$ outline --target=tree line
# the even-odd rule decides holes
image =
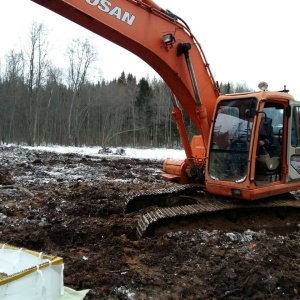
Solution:
[[[159,79],[142,78],[137,81],[136,77],[131,73],[122,72],[118,78],[107,82],[102,78],[90,80],[97,61],[97,52],[89,39],[74,39],[66,50],[68,65],[66,72],[53,64],[49,58],[49,45],[46,39],[46,30],[43,24],[32,23],[29,36],[29,45],[26,50],[17,51],[12,50],[7,54],[0,70],[0,138],[2,143],[24,143],[30,145],[53,144],[82,146],[92,146],[96,145],[104,147],[112,146],[149,147],[173,147],[181,144],[177,129],[171,114],[172,108],[172,103],[169,90],[165,83]],[[221,90],[227,93],[248,89],[243,85],[237,85],[234,90],[234,85],[228,83],[220,85]],[[185,116],[188,133],[191,137],[196,131]]]

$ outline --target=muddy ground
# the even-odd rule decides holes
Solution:
[[[65,265],[64,275],[65,285],[77,290],[91,289],[85,299],[175,299],[300,299],[300,232],[296,231],[283,235],[279,235],[267,230],[253,232],[248,228],[239,233],[228,230],[205,231],[200,229],[187,232],[168,233],[163,236],[139,240],[135,239],[135,227],[139,213],[124,214],[124,202],[127,194],[134,191],[157,189],[166,185],[160,179],[161,161],[130,159],[125,156],[92,157],[73,154],[60,154],[26,149],[18,147],[0,146],[0,242],[63,257]]]

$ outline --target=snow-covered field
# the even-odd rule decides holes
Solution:
[[[123,148],[125,152],[122,156],[130,158],[151,159],[160,159],[162,160],[170,158],[173,159],[185,159],[185,154],[184,150],[171,149],[163,148],[147,148],[143,149],[135,148],[127,148],[125,147]],[[85,155],[96,156],[106,156],[109,154],[113,155],[117,155],[118,151],[122,148],[109,148],[111,151],[111,153],[99,153],[99,147],[67,147],[55,145],[51,146],[44,146],[32,147],[24,146],[24,148],[28,149],[53,152],[65,154],[66,153],[73,153]]]

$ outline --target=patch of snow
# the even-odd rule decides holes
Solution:
[[[123,295],[128,297],[126,298],[130,300],[135,300],[136,298],[136,294],[135,292],[131,292],[128,288],[127,290],[126,287],[122,286],[116,289],[116,290],[119,295]]]
[[[82,155],[88,155],[98,157],[106,157],[111,155],[115,156],[119,156],[131,158],[144,159],[157,159],[161,160],[168,159],[185,159],[185,154],[184,150],[173,149],[165,148],[131,148],[124,147],[125,153],[121,155],[119,154],[111,154],[114,153],[118,153],[118,148],[111,148],[112,153],[98,153],[100,147],[75,147],[65,146],[54,145],[50,146],[34,146],[36,147],[22,146],[29,150],[36,150],[52,152],[64,154],[68,153],[72,153]]]

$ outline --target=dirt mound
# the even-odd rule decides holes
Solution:
[[[136,213],[124,214],[124,201],[127,193],[148,189],[158,189],[167,185],[159,179],[161,161],[131,159],[121,156],[94,157],[26,150],[18,147],[2,147],[0,154],[0,242],[64,257],[65,267],[65,285],[77,289],[92,289],[85,299],[248,299],[300,299],[300,232],[295,232],[286,236],[276,235],[266,230],[255,232],[246,229],[240,233],[223,230],[214,231],[194,230],[187,232],[168,233],[160,237],[139,240],[135,238]]]

